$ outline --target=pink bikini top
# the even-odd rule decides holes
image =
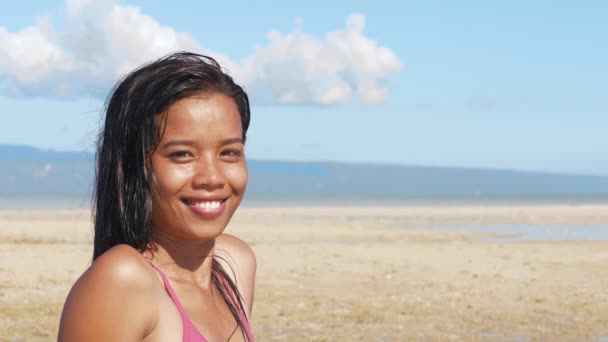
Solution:
[[[152,267],[156,270],[161,277],[165,288],[172,301],[173,301],[181,317],[183,328],[183,342],[207,342],[206,338],[201,334],[189,318],[171,285],[164,273],[162,272],[151,263]],[[221,282],[224,288],[230,296],[232,301],[236,305],[240,318],[244,324],[245,332],[247,335],[248,341],[254,342],[253,335],[248,320],[231,288],[225,279],[221,277]]]

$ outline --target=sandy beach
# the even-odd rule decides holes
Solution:
[[[458,341],[593,341],[608,337],[608,241],[563,240],[558,236],[549,241],[530,241],[512,237],[504,240],[489,232],[442,231],[441,227],[487,227],[499,225],[529,225],[548,230],[551,225],[585,225],[605,230],[608,225],[608,204],[517,204],[469,205],[448,204],[436,206],[340,207],[240,208],[227,231],[250,243],[257,254],[258,270],[253,322],[254,333],[257,341]],[[92,235],[89,212],[84,210],[0,210],[0,341],[55,341],[62,304],[72,284],[90,263]]]

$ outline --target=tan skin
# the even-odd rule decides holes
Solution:
[[[159,146],[148,161],[156,178],[152,196],[152,220],[154,227],[152,242],[157,248],[146,250],[143,254],[126,245],[116,246],[100,256],[76,282],[66,301],[61,319],[58,340],[63,342],[80,341],[146,341],[182,341],[182,322],[176,307],[167,294],[161,279],[149,262],[166,274],[190,319],[208,341],[245,341],[244,337],[237,328],[235,320],[211,279],[212,257],[217,256],[243,297],[248,318],[253,304],[256,262],[254,253],[245,242],[223,232],[242,199],[247,181],[247,175],[240,117],[235,102],[225,95],[216,93],[190,97],[174,103],[168,110],[166,124]],[[202,216],[192,209],[193,202],[202,202],[210,200],[223,202],[223,212],[212,217]]]

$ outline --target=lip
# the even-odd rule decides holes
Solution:
[[[214,198],[190,198],[182,199],[182,201],[185,205],[189,207],[192,212],[198,216],[207,219],[212,219],[216,218],[221,215],[224,211],[226,207],[227,198],[212,197]],[[207,208],[196,205],[195,202],[211,202],[213,201],[221,202],[219,206],[211,208]]]

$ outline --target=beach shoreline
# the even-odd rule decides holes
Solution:
[[[441,227],[463,226],[488,227],[503,225],[577,225],[608,226],[608,203],[490,203],[486,205],[450,203],[391,206],[245,206],[238,211],[227,231],[240,237],[252,245],[258,260],[256,295],[252,322],[256,340],[319,341],[367,340],[378,341],[433,340],[592,340],[608,336],[608,301],[604,292],[608,285],[608,241],[531,241],[523,239],[513,241],[483,240],[494,235],[490,232],[442,231]],[[92,251],[90,212],[85,209],[0,209],[0,307],[6,308],[0,316],[0,341],[50,341],[55,339],[62,303],[73,282],[89,264]]]

